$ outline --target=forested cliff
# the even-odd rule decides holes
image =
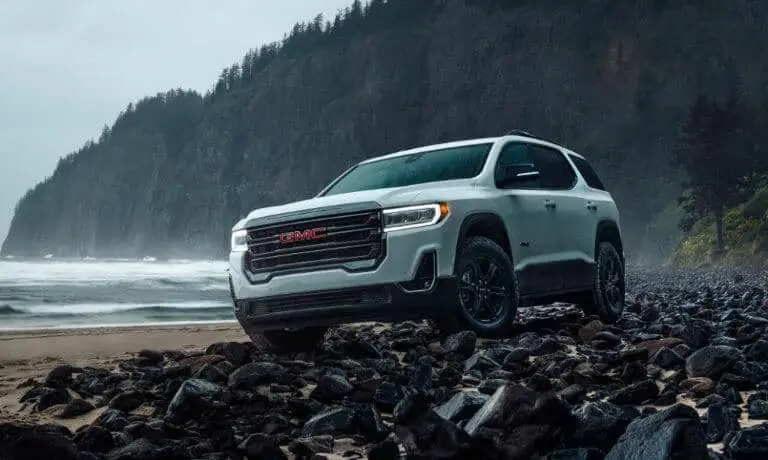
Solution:
[[[53,175],[27,193],[19,203],[2,253],[18,255],[96,256],[221,257],[227,250],[230,227],[250,209],[309,197],[354,161],[407,147],[468,137],[496,135],[521,128],[562,143],[590,158],[619,203],[630,254],[640,252],[652,218],[669,207],[679,193],[680,173],[670,166],[670,157],[687,111],[700,93],[718,97],[737,85],[751,101],[764,101],[768,86],[768,65],[763,48],[768,41],[768,2],[737,0],[556,1],[552,0],[375,0],[363,7],[357,2],[337,18],[297,25],[283,42],[257,48],[223,74],[207,95],[175,90],[130,104],[101,137],[61,160]]]

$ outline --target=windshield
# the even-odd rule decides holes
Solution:
[[[409,186],[423,183],[471,178],[478,175],[481,171],[493,143],[485,143],[466,146],[434,150],[395,157],[357,165],[350,170],[327,189],[322,195],[324,196],[368,190]]]

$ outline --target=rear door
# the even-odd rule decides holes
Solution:
[[[580,195],[582,208],[581,213],[583,217],[581,224],[582,228],[580,232],[582,239],[580,248],[582,258],[590,263],[594,262],[595,239],[599,222],[603,217],[610,216],[610,211],[613,207],[612,199],[606,187],[587,160],[580,156],[569,153],[568,158],[575,167],[582,179]]]
[[[551,191],[543,188],[540,178],[534,178],[529,181],[502,188],[497,186],[507,198],[504,220],[510,223],[515,255],[515,268],[518,273],[520,293],[524,295],[553,291],[561,288],[563,280],[562,270],[555,262],[559,250],[556,208]],[[499,155],[494,173],[497,180],[506,168],[517,165],[532,164],[541,171],[534,145],[526,142],[513,141],[505,145]]]

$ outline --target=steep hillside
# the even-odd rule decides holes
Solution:
[[[725,214],[724,221],[725,251],[718,263],[739,266],[750,265],[764,267],[768,264],[768,188],[762,188],[748,201]],[[674,252],[671,261],[674,265],[682,267],[694,267],[706,265],[714,262],[711,256],[715,243],[715,223],[710,216],[698,222],[689,234],[679,243]]]
[[[20,202],[2,253],[20,255],[57,255],[194,257],[223,255],[227,248],[229,227],[249,209],[310,196],[354,161],[406,147],[473,136],[496,135],[517,127],[560,141],[591,158],[621,205],[630,256],[645,250],[638,244],[649,239],[646,224],[678,195],[679,173],[669,168],[669,155],[687,109],[699,93],[718,95],[739,82],[750,99],[764,99],[768,78],[762,46],[768,39],[762,18],[768,17],[768,3],[745,0],[719,1],[650,0],[641,2],[595,1],[590,2],[474,0],[376,0],[363,9],[357,4],[329,25],[318,21],[296,27],[283,44],[267,46],[246,56],[242,63],[225,70],[212,91],[204,96],[176,91],[145,100],[127,109],[101,138],[61,162],[50,178],[30,191]]]

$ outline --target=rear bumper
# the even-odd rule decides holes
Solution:
[[[407,292],[401,284],[368,285],[352,288],[316,291],[254,299],[237,299],[233,296],[237,320],[246,331],[258,331],[288,328],[293,329],[315,326],[327,326],[344,323],[368,321],[402,321],[410,319],[421,319],[441,314],[451,314],[446,310],[457,301],[458,285],[455,277],[436,278],[431,289],[424,292]]]

